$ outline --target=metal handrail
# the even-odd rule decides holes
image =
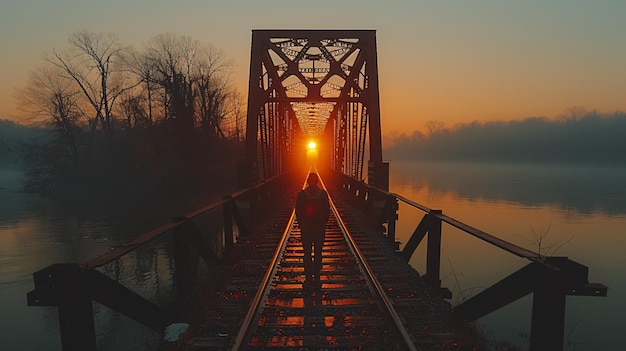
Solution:
[[[235,192],[229,195],[228,198],[215,201],[203,207],[199,208],[179,217],[175,217],[169,222],[148,231],[138,236],[133,239],[118,246],[103,254],[88,260],[80,265],[82,270],[87,270],[103,266],[117,259],[157,238],[184,224],[189,220],[221,207],[229,201],[243,197],[252,192],[277,179],[279,177],[273,177],[264,182]]]
[[[449,216],[445,215],[426,206],[418,203],[403,196],[398,194],[380,189],[361,182],[359,185],[366,188],[370,191],[374,191],[386,196],[391,196],[405,203],[410,206],[418,209],[432,216],[488,243],[501,249],[520,257],[525,258],[531,261],[544,264],[542,256],[539,254],[498,238]]]

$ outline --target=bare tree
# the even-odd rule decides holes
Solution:
[[[195,70],[193,78],[195,88],[196,100],[197,117],[201,130],[213,137],[219,136],[223,136],[222,123],[229,111],[228,103],[232,90],[229,85],[229,76],[231,63],[224,60],[223,53],[212,46],[204,46],[202,52],[203,54]]]
[[[223,136],[221,125],[229,111],[228,100],[232,92],[229,83],[229,75],[232,63],[225,60],[223,53],[212,46],[203,44],[186,36],[179,36],[169,33],[165,33],[152,38],[145,47],[143,53],[137,55],[133,65],[135,71],[141,74],[141,79],[147,82],[152,82],[161,87],[164,94],[163,103],[165,114],[164,120],[173,120],[180,128],[188,129],[198,127],[204,132],[214,137]]]
[[[83,115],[78,102],[79,92],[74,84],[62,75],[59,68],[45,63],[31,73],[26,87],[17,91],[17,97],[21,110],[26,113],[32,122],[49,126],[56,132],[62,144],[66,145],[75,163],[80,162],[79,150],[77,136],[80,129],[85,123],[79,117]]]
[[[164,90],[165,94],[163,102],[166,114],[165,119],[174,119],[181,128],[188,129],[194,127],[194,97],[192,74],[198,59],[198,55],[201,48],[201,43],[186,36],[179,36],[166,32],[151,39],[146,46],[144,59],[155,73],[153,81],[161,86]]]
[[[147,115],[147,119],[148,125],[153,125],[156,121],[156,117],[154,107],[158,99],[159,90],[163,88],[155,78],[158,76],[157,67],[150,62],[152,61],[146,52],[139,52],[135,50],[129,51],[125,57],[125,61],[130,71],[138,77],[138,81],[143,85],[143,89],[142,93],[145,97],[145,108]],[[163,112],[162,119],[166,115]]]
[[[69,40],[72,47],[66,54],[60,54],[54,51],[54,57],[50,59],[50,62],[62,69],[69,78],[76,82],[86,100],[93,110],[94,116],[91,122],[92,132],[100,126],[105,136],[110,137],[113,129],[113,113],[116,100],[123,92],[134,87],[137,83],[128,81],[128,75],[121,73],[122,68],[121,55],[124,49],[119,45],[116,37],[110,34],[94,33],[87,31],[80,31],[73,34]]]
[[[119,107],[120,113],[124,120],[127,129],[131,129],[139,126],[142,127],[147,127],[152,124],[149,116],[149,112],[145,109],[146,104],[142,95],[138,94],[130,94],[130,93],[122,96],[120,100]]]
[[[229,135],[239,141],[243,140],[245,127],[246,127],[246,110],[245,112],[246,104],[245,97],[239,92],[233,89],[227,102],[228,116],[225,128],[230,131]]]

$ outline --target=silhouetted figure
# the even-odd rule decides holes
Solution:
[[[325,190],[321,189],[318,185],[319,179],[316,173],[310,173],[307,180],[308,186],[303,190],[298,193],[296,201],[296,214],[299,225],[301,229],[301,234],[304,256],[304,264],[305,282],[303,286],[307,288],[314,286],[318,288],[320,284],[319,277],[322,265],[322,249],[325,238],[325,232],[326,224],[329,218],[330,210],[328,195]],[[314,254],[312,258],[312,250]]]

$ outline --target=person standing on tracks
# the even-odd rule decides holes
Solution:
[[[309,288],[313,286],[319,287],[320,283],[319,278],[322,266],[322,247],[324,243],[326,226],[330,213],[330,207],[327,192],[318,186],[319,180],[317,173],[310,173],[307,179],[308,186],[298,193],[296,201],[296,215],[301,231],[301,239],[303,247],[304,257],[304,265],[305,281],[302,287]]]

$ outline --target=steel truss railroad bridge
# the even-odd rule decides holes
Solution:
[[[425,320],[428,310],[435,321],[444,321],[445,310],[432,310],[433,303],[442,306],[450,291],[440,286],[442,224],[444,224],[527,261],[525,266],[449,310],[460,319],[474,321],[531,293],[533,297],[529,344],[531,351],[559,350],[563,347],[566,296],[607,296],[607,286],[588,282],[588,268],[566,257],[547,257],[512,244],[388,190],[388,165],[382,161],[379,95],[375,30],[254,30],[252,36],[245,162],[239,170],[240,190],[155,228],[84,263],[56,263],[33,274],[35,289],[27,294],[29,306],[57,306],[62,350],[97,350],[97,339],[93,301],[161,333],[181,311],[173,311],[132,290],[122,278],[125,261],[141,260],[138,250],[155,250],[147,244],[159,240],[174,243],[161,267],[175,264],[169,284],[183,303],[200,284],[199,267],[215,274],[228,268],[219,264],[224,255],[240,256],[246,242],[251,242],[253,256],[243,259],[248,277],[228,277],[234,281],[221,292],[214,317],[222,321],[230,320],[236,329],[216,344],[203,344],[211,338],[200,338],[194,348],[234,350],[349,349],[433,349],[424,345],[446,345],[459,350],[458,336]],[[312,140],[319,144],[317,165],[333,201],[333,217],[327,228],[327,239],[324,246],[321,290],[311,294],[304,292],[299,232],[290,203],[306,176],[306,143]],[[401,251],[396,246],[396,225],[399,202],[425,213]],[[426,237],[426,269],[421,276],[407,264]],[[369,151],[367,175],[363,174],[366,152]],[[267,218],[284,218],[268,226]],[[167,280],[159,270],[160,285]],[[424,304],[426,294],[432,298]]]
[[[253,30],[252,37],[248,99],[245,178],[252,183],[259,179],[268,179],[303,163],[306,143],[313,138],[319,144],[320,164],[357,179],[362,179],[366,150],[369,150],[367,179],[369,183],[383,189],[388,188],[388,165],[382,161],[381,130],[378,73],[375,30]]]

